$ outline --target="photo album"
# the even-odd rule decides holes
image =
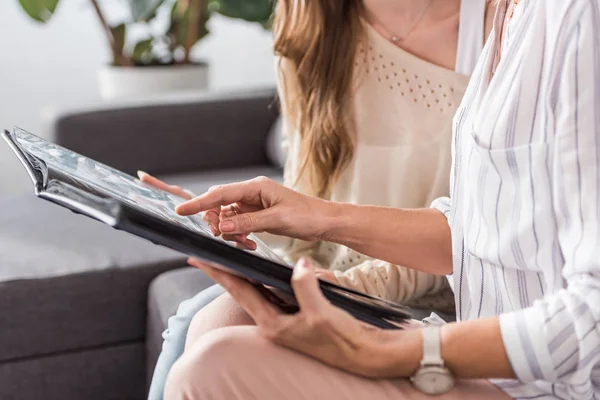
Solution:
[[[234,244],[214,236],[200,215],[184,217],[175,213],[175,207],[186,200],[141,182],[137,178],[45,140],[16,127],[11,132],[3,131],[2,136],[23,165],[33,182],[36,196],[120,230],[127,232],[189,256],[201,259],[216,267],[245,278],[261,286],[261,291],[266,288],[280,300],[285,297],[286,308],[294,309],[293,292],[291,285],[292,267],[255,236],[250,236],[257,244],[257,249],[253,251],[238,248]],[[404,307],[320,280],[321,291],[329,301],[366,323],[385,329],[401,329],[401,323],[409,319],[410,315]]]

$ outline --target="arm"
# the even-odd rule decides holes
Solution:
[[[368,260],[344,272],[338,271],[333,272],[339,284],[345,287],[393,302],[405,304],[413,300],[438,293],[449,285],[445,276],[437,276],[379,260]],[[451,302],[453,309],[455,303]]]
[[[324,240],[341,244],[351,248],[361,253],[381,260],[438,275],[446,275],[452,272],[452,255],[450,230],[447,219],[444,214],[435,209],[396,209],[384,207],[363,206],[329,203],[330,211],[323,236]]]
[[[437,209],[411,210],[350,205],[330,202],[305,195],[284,187],[262,176],[249,181],[215,187],[203,194],[177,207],[176,211],[181,215],[191,215],[204,212],[204,218],[208,223],[218,227],[223,234],[234,235],[263,232],[310,241],[324,240],[339,243],[371,257],[438,275],[446,275],[452,271],[450,230],[445,215]],[[239,214],[220,218],[222,207],[235,203]]]

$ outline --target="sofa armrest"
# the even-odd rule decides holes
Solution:
[[[182,172],[266,165],[271,164],[266,155],[266,142],[269,131],[278,114],[274,89],[249,92],[227,93],[190,93],[173,96],[164,96],[141,100],[135,99],[54,113],[50,118],[48,130],[52,141],[72,150],[132,174],[141,169],[154,174],[170,174]]]

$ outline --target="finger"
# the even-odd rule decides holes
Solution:
[[[231,209],[237,214],[247,213],[254,212],[261,210],[264,208],[262,204],[256,205],[239,202],[233,205],[232,205]]]
[[[233,204],[225,207],[222,207],[220,213],[219,218],[223,220],[224,219],[231,218],[237,215],[259,211],[263,209],[262,207],[250,206],[237,204]]]
[[[257,245],[254,241],[250,240],[246,240],[245,242],[238,242],[236,243],[236,247],[246,250],[254,251],[257,249]]]
[[[257,249],[257,244],[255,241],[248,239],[246,235],[229,235],[225,234],[221,236],[223,240],[229,241],[235,243],[236,247],[243,249],[249,250],[253,251]]]
[[[189,264],[200,269],[217,282],[222,285],[253,319],[258,325],[271,326],[276,322],[276,318],[282,314],[277,307],[265,299],[255,287],[244,279],[235,276],[225,272],[218,270],[199,260],[191,258],[187,260]]]
[[[316,276],[310,264],[306,259],[302,258],[295,266],[292,278],[292,287],[299,306],[302,312],[315,313],[319,313],[323,308],[330,304],[322,293]]]
[[[148,184],[157,188],[188,200],[193,197],[190,193],[176,185],[169,185],[157,178],[143,171],[138,171],[137,174],[140,180],[144,183]]]
[[[221,233],[218,227],[220,223],[220,219],[219,215],[220,209],[218,208],[216,209],[208,210],[202,214],[202,218],[205,223],[211,228],[212,232],[215,236],[219,236]]]
[[[167,184],[161,180],[151,175],[150,175],[143,171],[138,171],[137,174],[140,180],[144,183],[148,184],[157,188],[165,191],[170,192],[171,188],[170,185]]]
[[[268,230],[270,227],[275,226],[279,219],[278,215],[278,211],[271,209],[264,209],[264,210],[236,215],[222,219],[219,225],[219,230],[224,233],[231,234],[248,234],[256,232],[262,232]]]
[[[245,243],[247,239],[247,236],[245,235],[230,235],[224,234],[221,238],[227,241],[233,242],[241,244]]]
[[[318,270],[313,271],[318,279],[326,281],[330,283],[338,284],[339,282],[334,274],[330,271]]]
[[[180,205],[176,208],[176,212],[181,215],[190,215],[238,202],[251,201],[255,201],[260,198],[260,191],[262,186],[254,180],[243,182],[217,186],[211,189],[207,192],[188,201]]]
[[[223,209],[220,214],[220,218],[230,218],[236,215],[237,215],[237,213],[231,210]]]

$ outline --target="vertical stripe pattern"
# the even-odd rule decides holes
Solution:
[[[447,216],[452,231],[454,272],[453,276],[458,318],[462,320],[499,316],[503,340],[509,359],[518,379],[494,382],[516,399],[581,399],[600,398],[600,11],[599,0],[521,0],[509,25],[502,46],[502,57],[491,81],[490,70],[500,45],[498,35],[506,7],[500,6],[493,33],[485,48],[454,121],[453,156],[450,199],[438,199],[433,205]]]

